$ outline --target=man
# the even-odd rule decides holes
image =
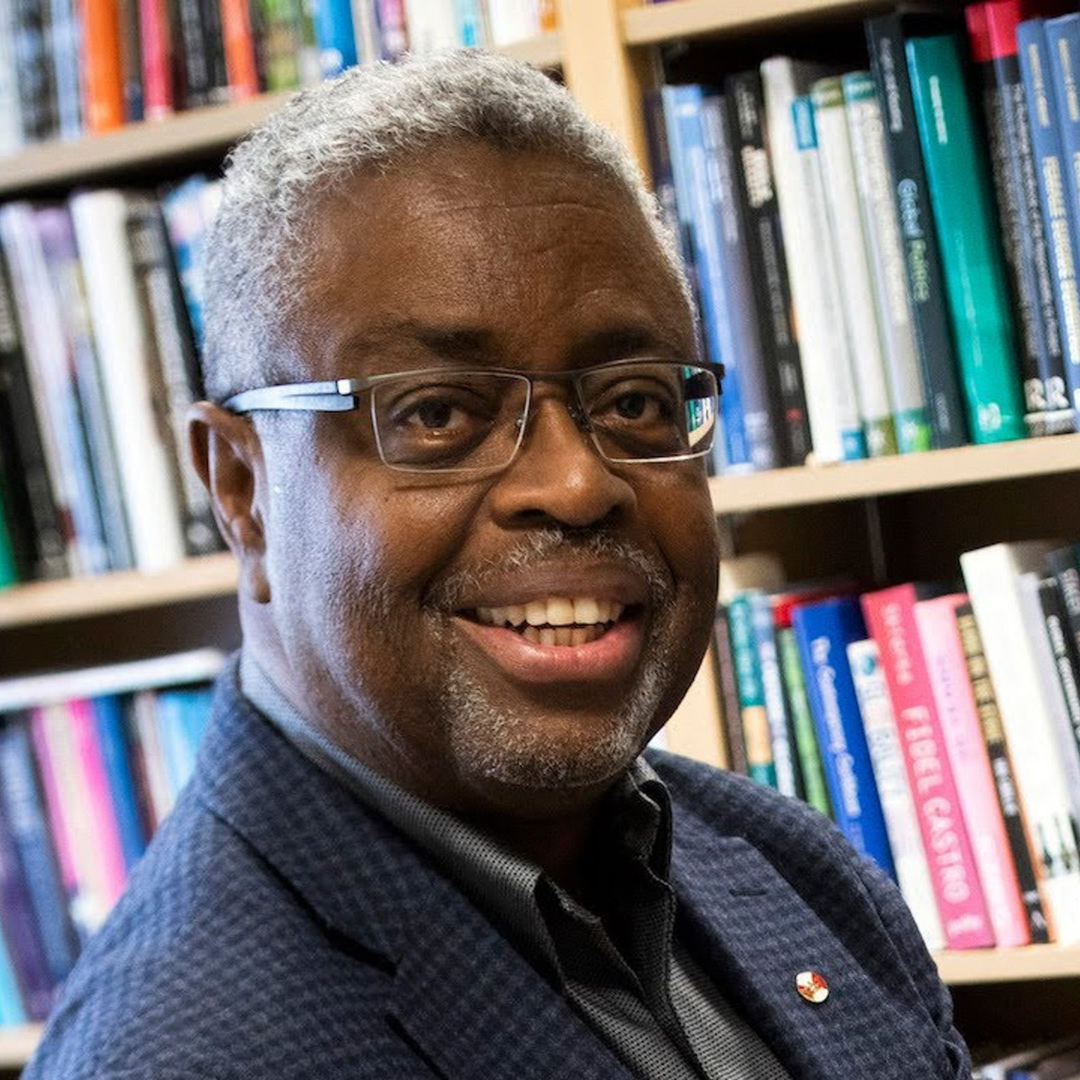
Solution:
[[[698,359],[687,284],[651,201],[621,150],[542,75],[498,58],[467,52],[350,73],[296,98],[234,152],[209,252],[206,287],[208,397],[192,415],[193,453],[239,567],[244,650],[221,679],[195,778],[66,986],[28,1080],[299,1077],[424,1078],[951,1078],[971,1075],[945,992],[897,891],[812,811],[733,776],[646,747],[687,689],[706,647],[716,590],[717,542],[703,463],[716,419],[716,371]]]

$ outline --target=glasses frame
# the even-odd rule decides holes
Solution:
[[[706,361],[683,361],[663,357],[643,356],[608,362],[573,370],[543,373],[507,368],[487,367],[419,368],[360,377],[280,385],[249,389],[230,396],[221,403],[221,407],[240,416],[257,411],[297,411],[336,412],[355,411],[360,408],[360,395],[385,383],[426,374],[446,375],[485,374],[517,379],[526,382],[526,397],[514,448],[505,463],[495,466],[467,466],[459,468],[431,468],[402,465],[387,461],[380,436],[373,395],[369,398],[372,428],[380,458],[385,466],[397,471],[428,474],[494,473],[509,467],[518,454],[528,426],[535,382],[571,383],[574,387],[576,406],[570,408],[571,415],[591,440],[602,459],[613,464],[652,464],[694,460],[708,455],[714,445],[691,453],[650,458],[615,459],[605,453],[585,413],[581,384],[586,377],[597,372],[650,363],[661,363],[673,367],[691,367],[711,373],[716,380],[717,414],[715,421],[719,421],[719,403],[725,369],[723,364]]]

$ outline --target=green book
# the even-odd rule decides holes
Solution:
[[[754,780],[766,786],[777,788],[776,770],[773,755],[760,662],[753,631],[751,602],[747,594],[739,594],[728,605],[728,614],[732,652],[734,660],[749,775]]]
[[[940,242],[947,298],[959,359],[961,377],[973,441],[979,444],[1019,439],[1025,435],[1017,360],[1017,340],[1010,308],[996,211],[990,186],[988,154],[982,144],[966,86],[958,39],[952,35],[908,39],[906,46],[918,130],[928,176],[931,202]]]
[[[792,627],[784,627],[777,630],[777,641],[781,667],[789,705],[795,745],[801,770],[806,802],[827,816],[831,816],[831,806],[814,729],[814,723],[806,691],[798,646]]]
[[[0,487],[0,590],[18,582],[18,577],[14,560],[14,556],[6,523],[5,510],[2,487]]]

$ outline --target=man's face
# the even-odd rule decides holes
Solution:
[[[620,772],[668,717],[696,672],[711,626],[718,570],[715,524],[702,463],[605,464],[566,408],[574,391],[566,384],[537,382],[525,440],[511,466],[494,476],[455,478],[392,471],[379,460],[368,409],[332,414],[284,414],[260,421],[267,482],[267,568],[272,619],[288,664],[287,692],[334,740],[418,793],[464,810],[502,809],[536,817],[587,799]],[[305,379],[320,380],[451,365],[555,372],[633,356],[692,357],[693,333],[682,296],[638,209],[614,184],[562,159],[460,143],[383,176],[359,176],[318,208],[308,280],[284,342]],[[543,633],[547,625],[567,622],[582,632]],[[543,624],[526,632],[518,608]]]

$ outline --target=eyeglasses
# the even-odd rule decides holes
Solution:
[[[606,461],[618,464],[673,462],[703,457],[712,449],[717,421],[722,365],[645,358],[616,361],[573,371],[540,373],[508,369],[425,369],[327,381],[266,387],[241,392],[224,401],[223,407],[239,415],[262,410],[345,411],[360,409],[360,395],[368,391],[374,436],[381,460],[390,468],[410,472],[475,473],[498,471],[512,462],[525,437],[535,382],[570,383],[575,395],[569,411]]]

